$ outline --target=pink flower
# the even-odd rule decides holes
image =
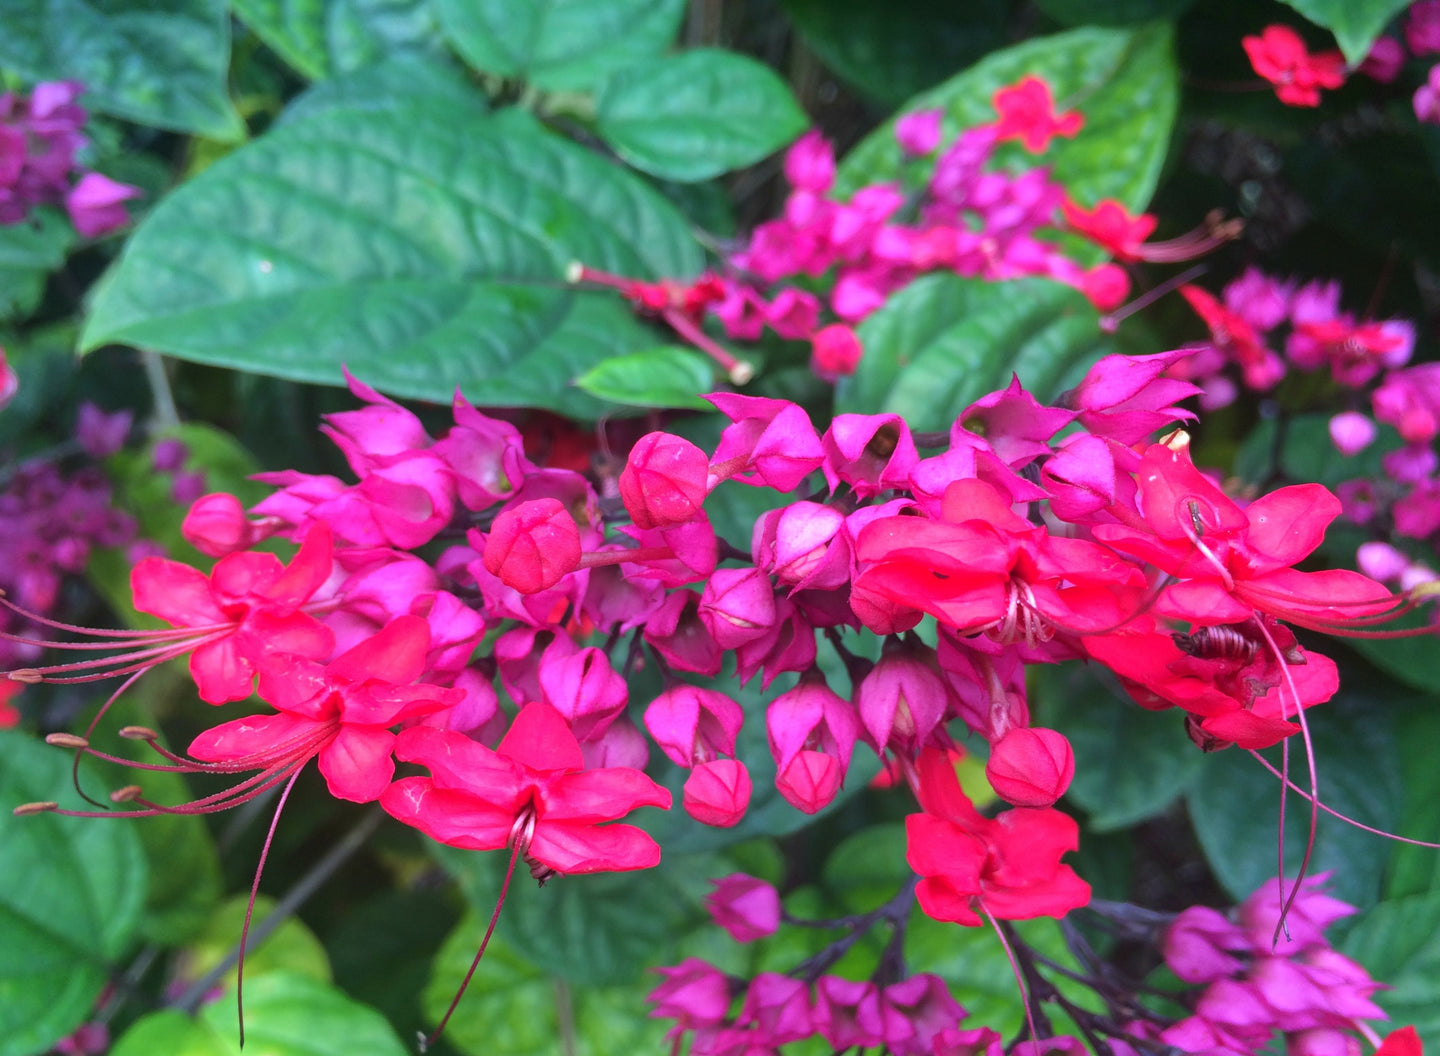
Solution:
[[[796,189],[822,195],[829,190],[834,178],[835,166],[833,151],[818,129],[812,129],[795,142],[787,151],[784,162],[784,170],[787,181]]]
[[[1044,728],[1014,727],[995,743],[986,766],[987,781],[1001,798],[1018,807],[1050,807],[1066,791],[1074,775],[1074,756],[1068,740],[1059,732]]]
[[[638,528],[645,529],[676,524],[691,519],[704,503],[707,492],[708,458],[698,447],[683,438],[663,432],[652,432],[641,438],[632,449],[619,479],[620,493],[633,522]]]
[[[1309,53],[1299,34],[1284,25],[1272,25],[1265,28],[1260,37],[1249,36],[1242,38],[1242,44],[1256,72],[1274,86],[1277,95],[1286,105],[1312,107],[1320,105],[1320,89],[1340,88],[1345,79],[1345,62],[1342,53],[1334,50],[1313,54]]]
[[[508,586],[523,594],[534,594],[554,586],[579,566],[581,550],[578,528],[569,511],[556,498],[544,498],[527,501],[503,511],[495,518],[482,555],[485,569]]]
[[[752,782],[744,763],[734,759],[716,759],[696,765],[684,784],[682,805],[687,814],[703,824],[719,827],[733,827],[743,819],[752,795]]]
[[[1019,139],[1031,153],[1045,152],[1054,136],[1074,137],[1084,125],[1084,116],[1075,110],[1056,115],[1050,87],[1045,80],[1032,74],[1024,77],[1014,85],[997,90],[991,99],[999,117],[995,129],[996,140]]]
[[[854,374],[863,356],[863,347],[854,330],[845,324],[837,323],[822,328],[812,336],[811,368],[819,378],[833,382],[840,377]]]
[[[142,196],[138,188],[118,183],[99,173],[91,172],[84,175],[66,195],[65,205],[73,224],[80,235],[86,238],[96,238],[122,227],[130,221],[124,202]]]
[[[745,943],[773,934],[778,928],[781,917],[781,903],[778,891],[769,883],[741,873],[737,873],[709,882],[716,888],[706,898],[706,905],[715,923],[726,930],[736,942]]]
[[[905,114],[899,118],[895,127],[896,140],[904,153],[917,157],[931,154],[939,145],[942,133],[943,109],[936,108]]]

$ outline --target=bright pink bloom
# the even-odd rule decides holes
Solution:
[[[1047,82],[1035,75],[1027,75],[1014,85],[997,90],[991,98],[998,115],[995,131],[996,140],[1019,139],[1031,153],[1045,152],[1054,136],[1074,137],[1084,125],[1084,116],[1075,110],[1056,115],[1051,90]]]
[[[715,392],[705,397],[734,423],[724,430],[712,460],[712,477],[715,481],[733,478],[752,485],[769,487],[781,492],[790,492],[824,461],[825,454],[818,435],[804,409],[789,401]]]
[[[1402,69],[1407,56],[1404,45],[1394,37],[1382,36],[1375,40],[1368,54],[1357,71],[1383,84],[1392,83],[1398,76]]]
[[[227,493],[215,493],[197,498],[191,505],[181,526],[182,536],[206,556],[219,557],[249,548],[266,537],[280,525],[248,520],[239,499]]]
[[[1190,354],[1184,349],[1144,356],[1108,355],[1096,362],[1078,386],[1061,397],[1057,404],[1076,413],[1079,420],[1090,433],[1128,446],[1148,437],[1159,429],[1178,422],[1195,420],[1194,413],[1179,407],[1179,402],[1200,392],[1197,386],[1165,376],[1165,372]]]
[[[1427,363],[1405,369],[1390,372],[1372,395],[1372,407],[1377,419],[1395,427],[1405,443],[1417,446],[1428,445],[1440,431],[1440,363]]]
[[[777,618],[774,588],[767,574],[757,567],[717,569],[707,582],[701,597],[698,610],[699,618],[721,649],[734,649],[763,636],[775,625]]]
[[[909,757],[916,756],[945,716],[949,701],[944,682],[938,674],[933,651],[899,644],[889,640],[878,663],[860,681],[853,698],[855,708],[868,735],[868,742],[880,754],[889,749]]]
[[[4,408],[14,397],[18,391],[19,385],[19,377],[8,362],[4,350],[0,347],[0,409]]]
[[[209,576],[180,563],[156,557],[144,559],[131,570],[131,583],[135,609],[161,618],[174,627],[191,628],[203,636],[190,654],[189,669],[202,699],[214,705],[250,697],[256,673],[284,653],[313,660],[328,658],[335,642],[333,633],[301,609],[332,574],[332,539],[324,524],[314,525],[287,570],[272,553],[238,552],[218,561]]]
[[[1320,105],[1320,89],[1333,89],[1341,86],[1345,79],[1345,59],[1338,50],[1310,54],[1298,33],[1286,26],[1272,25],[1265,28],[1260,36],[1242,37],[1242,44],[1256,73],[1275,86],[1277,96],[1285,105],[1312,107]]]
[[[1195,906],[1182,911],[1166,931],[1163,943],[1165,962],[1179,978],[1190,984],[1205,984],[1240,973],[1246,965],[1230,953],[1251,952],[1252,945],[1244,930],[1219,912],[1209,907]]]
[[[1418,0],[1410,5],[1404,26],[1406,41],[1412,54],[1419,56],[1440,52],[1440,0]]]
[[[714,759],[695,766],[684,784],[682,805],[687,814],[703,824],[719,827],[733,827],[743,819],[752,795],[752,782],[744,763],[735,759]]]
[[[774,1046],[807,1038],[814,1032],[812,1005],[808,987],[803,981],[772,972],[762,972],[751,981],[741,1012],[736,1022],[738,1027],[755,1026],[760,1044]]]
[[[1049,807],[1064,794],[1074,775],[1074,755],[1068,740],[1057,731],[1034,727],[1015,727],[993,745],[986,767],[986,776],[991,786],[1001,798],[1018,807]]]
[[[554,586],[579,566],[581,547],[578,528],[569,511],[556,498],[543,498],[524,502],[503,511],[495,518],[482,555],[485,569],[508,586],[524,594],[534,594]]]
[[[919,798],[924,813],[907,816],[907,861],[922,877],[916,892],[922,909],[934,919],[978,927],[983,922],[977,907],[1000,919],[1028,919],[1040,916],[1060,916],[1089,902],[1090,887],[1059,859],[1078,846],[1078,825],[1070,817],[1054,809],[1013,808],[990,820],[979,813],[962,790],[948,755],[939,749],[927,749],[919,759]]]
[[[929,1056],[934,1051],[932,1045],[937,1036],[966,1016],[966,1012],[952,997],[944,980],[931,973],[919,973],[885,987],[880,996],[882,1031],[886,1051],[897,1056]]]
[[[539,679],[543,699],[565,718],[576,738],[581,741],[591,741],[600,738],[629,703],[627,681],[613,670],[605,653],[597,647],[587,647],[565,656],[547,653],[542,656],[539,667]]]
[[[142,192],[137,187],[121,184],[97,172],[85,173],[65,195],[65,205],[73,225],[82,237],[93,238],[102,236],[122,227],[130,221],[124,202],[141,196]]]
[[[453,413],[455,424],[446,436],[433,445],[432,452],[444,462],[453,475],[459,499],[466,508],[473,511],[482,510],[513,495],[523,478],[535,468],[525,456],[520,432],[510,423],[490,418],[480,413],[457,391],[454,398]]]
[[[778,928],[781,918],[781,905],[779,893],[774,886],[760,879],[741,873],[737,873],[709,882],[716,888],[704,900],[714,922],[727,931],[736,942],[745,943],[773,934]]]
[[[530,702],[521,711],[494,752],[462,735],[420,725],[401,732],[396,745],[396,757],[428,767],[432,776],[400,779],[385,790],[380,803],[388,813],[440,842],[467,849],[490,850],[517,846],[534,872],[580,873],[648,868],[658,864],[661,850],[647,834],[630,824],[600,826],[643,806],[671,807],[671,794],[636,769],[606,768],[584,771],[580,746],[563,719],[551,706]]]
[[[943,109],[935,108],[904,114],[896,121],[895,136],[902,151],[909,155],[918,157],[931,154],[939,146],[942,136]]]
[[[260,695],[278,709],[280,713],[237,719],[204,732],[190,745],[190,756],[208,762],[235,763],[242,760],[315,757],[332,796],[366,803],[377,799],[393,779],[393,725],[440,711],[461,700],[461,691],[415,682],[422,672],[429,643],[428,625],[419,616],[403,616],[390,623],[382,631],[324,665],[296,656],[280,657],[260,671]]]
[[[677,1020],[676,1026],[665,1036],[672,1038],[680,1032],[719,1025],[726,1019],[731,998],[729,981],[723,973],[700,959],[691,957],[674,966],[652,969],[666,979],[647,996],[647,1001],[657,1006],[649,1012],[650,1018],[672,1018]]]
[[[793,188],[822,195],[829,190],[834,179],[835,163],[832,147],[818,129],[812,129],[795,142],[787,151],[784,161],[784,175]]]
[[[1368,416],[1358,412],[1348,411],[1336,415],[1329,421],[1329,431],[1332,441],[1339,452],[1347,457],[1352,457],[1367,447],[1375,438],[1377,431],[1374,421]]]
[[[812,335],[811,369],[822,379],[834,382],[838,377],[854,375],[863,355],[863,347],[853,329],[845,324],[837,323],[824,327]]]
[[[875,983],[868,981],[853,981],[825,974],[816,983],[814,1015],[816,1029],[837,1052],[857,1048],[878,1047],[884,1043],[879,991]]]
[[[1375,1056],[1423,1056],[1423,1047],[1416,1030],[1412,1025],[1393,1031],[1386,1036],[1376,1051]]]
[[[1223,305],[1207,291],[1187,283],[1178,289],[1181,294],[1206,324],[1210,331],[1213,347],[1240,368],[1246,386],[1255,391],[1269,391],[1285,376],[1285,365],[1278,355],[1264,345],[1255,329],[1245,317]]]
[[[633,522],[640,530],[677,524],[692,519],[706,498],[709,459],[698,447],[683,438],[663,432],[652,432],[641,438],[632,449],[619,479],[620,493]]]
[[[1332,897],[1323,890],[1332,874],[1325,872],[1307,877],[1302,881],[1301,890],[1284,914],[1284,926],[1279,943],[1272,941],[1282,918],[1282,903],[1290,897],[1291,883],[1284,883],[1284,897],[1274,882],[1262,885],[1240,905],[1237,918],[1255,949],[1271,950],[1278,955],[1292,956],[1310,948],[1329,946],[1323,933],[1332,923],[1357,912],[1356,907]]]

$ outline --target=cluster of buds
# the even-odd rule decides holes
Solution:
[[[138,197],[142,192],[82,166],[77,159],[89,142],[82,130],[88,114],[77,102],[84,87],[75,81],[38,83],[27,97],[11,92],[0,95],[0,225],[22,223],[36,206],[63,203],[76,230],[86,238],[100,237],[128,223],[125,201]]]

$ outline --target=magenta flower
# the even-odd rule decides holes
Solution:
[[[65,206],[73,224],[82,237],[97,238],[118,229],[130,221],[124,202],[140,197],[142,192],[137,187],[121,184],[99,173],[91,172],[84,175],[66,194]]]
[[[714,922],[728,932],[736,942],[745,943],[773,934],[778,928],[781,918],[781,905],[779,893],[772,884],[740,872],[709,882],[716,888],[706,898],[706,905]]]

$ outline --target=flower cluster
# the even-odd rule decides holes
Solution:
[[[0,224],[16,224],[25,220],[36,206],[63,203],[76,230],[85,238],[99,237],[127,224],[129,218],[124,203],[142,192],[82,166],[77,158],[89,143],[82,131],[88,114],[77,102],[84,87],[75,81],[38,83],[27,97],[11,92],[0,95]]]
[[[1286,1035],[1287,1051],[1308,1056],[1357,1051],[1357,1040],[1348,1032],[1363,1028],[1363,1021],[1387,1018],[1369,998],[1381,987],[1360,966],[1334,950],[1323,936],[1326,926],[1356,910],[1322,891],[1328,874],[1306,879],[1285,916],[1284,934],[1276,939],[1284,897],[1274,882],[1261,887],[1239,907],[1234,919],[1204,906],[1182,911],[1168,930],[1164,942],[1165,961],[1184,982],[1207,987],[1194,1002],[1193,1014],[1159,1033],[1159,1040],[1187,1053],[1248,1054],[1266,1051],[1278,1030]]]

